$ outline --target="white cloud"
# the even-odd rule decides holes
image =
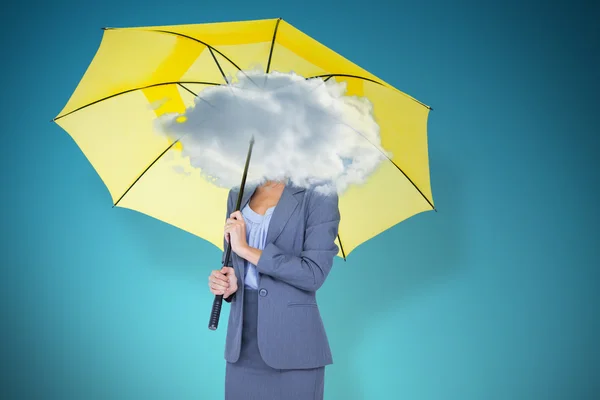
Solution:
[[[177,122],[180,115],[164,115],[159,120],[158,128],[161,133],[181,141],[184,157],[188,157],[192,166],[199,169],[205,178],[220,186],[229,188],[239,186],[247,154],[250,138],[254,136],[255,141],[246,184],[256,184],[268,179],[290,179],[294,184],[305,187],[313,187],[325,192],[335,190],[341,194],[349,185],[363,183],[368,177],[389,154],[381,148],[379,128],[373,116],[371,103],[367,99],[345,95],[346,85],[331,79],[325,82],[320,78],[307,80],[299,75],[274,72],[267,75],[259,71],[245,71],[238,74],[236,82],[229,85],[210,87],[199,93],[194,105],[185,111],[185,122]]]

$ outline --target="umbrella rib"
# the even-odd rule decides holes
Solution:
[[[155,32],[173,35],[179,37],[194,41],[203,45],[207,47],[211,53],[212,56],[223,76],[225,82],[229,83],[224,73],[213,52],[216,52],[232,64],[239,71],[246,75],[250,81],[258,87],[255,82],[251,80],[243,70],[234,62],[228,57],[217,49],[209,44],[199,39],[180,33],[166,30],[152,29],[139,29],[150,32]],[[105,30],[116,30],[120,28],[102,28]]]
[[[421,195],[428,203],[433,210],[437,212],[437,210],[435,207],[427,197],[421,190],[405,172],[391,159],[384,153],[383,153],[389,162],[390,161],[405,177]],[[368,78],[363,78],[358,76],[354,76],[338,74],[332,74],[328,75],[317,76],[320,77],[328,76],[324,81],[328,80],[334,76],[346,76],[369,80],[375,83],[382,85],[381,83],[371,80]],[[341,240],[338,234],[338,239],[344,259],[346,260],[345,252],[344,251]],[[190,91],[190,93],[194,93]]]
[[[266,70],[267,75],[270,71],[271,62],[275,43],[279,25],[281,18],[278,18],[275,26],[271,45],[269,55],[268,61],[266,69]]]
[[[344,261],[346,261],[346,256],[342,243],[339,233],[337,236],[339,244],[340,244],[340,250],[341,250]]]
[[[241,72],[254,84],[258,87],[254,81],[236,64],[228,57],[217,49],[205,42],[193,37],[183,34],[176,32],[164,30],[149,30],[153,32],[158,32],[173,35],[191,40],[204,45],[208,48],[210,53],[218,68],[225,82],[229,85],[230,83],[225,74],[219,62],[214,53],[215,52],[219,54],[233,65],[237,69]]]
[[[223,70],[214,53],[211,47],[207,47],[209,48],[209,51],[219,70],[223,78],[228,85],[230,83],[227,78]]]
[[[217,49],[205,42],[193,37],[176,32],[164,30],[147,29],[147,31],[153,32],[157,32],[174,35],[200,43],[206,46],[210,49],[218,53],[228,61],[236,68],[240,71],[245,74],[243,70],[229,58]],[[335,76],[355,78],[365,80],[385,86],[382,83],[369,78],[348,74],[325,74],[321,75],[315,76],[311,78],[324,77],[331,77]],[[271,47],[267,72],[269,71],[271,58],[272,53],[278,26],[281,19],[280,17],[277,22]],[[399,92],[425,107],[433,111],[433,108],[425,104],[401,91]],[[105,30],[116,30],[120,28],[102,28]]]
[[[180,83],[178,83],[178,85],[191,94],[196,97],[198,96],[197,94],[182,84]]]
[[[227,79],[214,53],[215,52],[219,54],[233,65],[237,69],[241,72],[254,84],[258,87],[254,81],[236,64],[228,57],[217,49],[209,44],[203,41],[193,37],[183,34],[176,32],[164,30],[148,30],[148,31],[157,32],[174,35],[180,37],[202,44],[208,48],[223,77],[227,84],[231,83]]]
[[[344,77],[355,78],[369,81],[380,85],[385,86],[384,84],[378,81],[369,78],[356,75],[348,74],[340,74],[336,73],[334,74],[325,74],[312,76],[306,79],[318,78],[322,78],[327,77],[326,81],[327,80],[333,77]]]
[[[181,33],[165,30],[160,30],[150,29],[146,31],[165,33],[173,35],[191,40],[204,45],[211,50],[216,52],[226,59],[228,61],[236,68],[240,71],[242,71],[240,67],[236,64],[229,58],[217,49],[205,42],[196,38]],[[119,29],[117,28],[104,28],[107,29]]]
[[[88,107],[121,95],[129,93],[140,90],[148,89],[149,88],[168,85],[172,85],[176,84],[181,86],[181,84],[199,84],[208,85],[219,86],[223,85],[219,83],[209,82],[194,81],[184,82],[172,81],[174,82],[166,82],[148,85],[146,86],[130,89],[108,96],[84,105],[80,107],[65,114],[59,116],[53,119],[54,122],[69,115]]]
[[[165,154],[175,145],[179,142],[179,139],[170,144],[146,169],[145,169],[135,180],[120,197],[115,203],[114,202],[113,208],[117,206],[119,203],[125,196],[142,177],[161,157]]]
[[[213,105],[208,101],[191,90],[182,84],[181,83],[177,83],[177,84],[189,93],[196,97],[210,106],[214,108],[215,108],[214,105]]]
[[[318,75],[307,78],[306,79],[318,78],[322,78],[327,77],[324,81],[326,81],[333,77],[343,77],[354,78],[364,80],[381,85],[381,86],[388,87],[382,83],[373,79],[356,75],[348,74],[321,74],[323,75]],[[432,111],[433,111],[433,108],[412,97],[401,91],[399,91],[400,93]]]
[[[432,203],[419,188],[405,172],[392,160],[386,155],[386,158],[399,170],[414,187],[428,203],[432,209],[433,210],[437,212],[437,210],[433,204]]]
[[[405,177],[421,195],[427,202],[433,210],[437,212],[436,208],[435,207],[432,203],[427,197],[409,176],[384,152],[372,143],[372,142],[359,132],[351,127],[350,128],[354,130],[359,134],[372,145],[380,151],[380,153],[384,155],[388,161],[392,163]]]
[[[413,186],[421,195],[428,203],[433,210],[437,212],[437,211],[432,203],[406,173],[383,151],[376,145],[372,142],[359,131],[355,129],[351,126],[342,122],[344,121],[337,121],[347,126],[358,134],[364,139],[378,150],[383,156],[397,168]]]

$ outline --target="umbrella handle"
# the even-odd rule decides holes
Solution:
[[[217,330],[222,306],[223,299],[223,295],[215,295],[209,321],[209,326],[208,326],[210,330]],[[230,264],[231,251],[231,247],[229,243],[226,250],[226,256],[224,261],[223,266],[226,266]],[[240,192],[238,203],[241,202],[241,190]],[[239,209],[239,206],[235,209]]]
[[[215,295],[209,321],[209,330],[216,330],[218,326],[222,305],[223,295]],[[254,137],[251,137],[250,143],[246,161],[237,201],[237,204],[235,210],[238,211],[240,210],[243,194],[247,176],[249,164],[254,143]],[[230,265],[231,251],[231,246],[229,242],[227,244],[226,254],[223,265],[228,266]]]
[[[209,323],[209,329],[212,330],[216,330],[219,322],[222,305],[223,299],[223,295],[215,295],[211,312]]]

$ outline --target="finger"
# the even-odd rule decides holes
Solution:
[[[214,285],[209,285],[210,290],[216,292],[224,293],[226,291],[231,289],[229,288],[224,287],[220,286]]]
[[[211,284],[212,285],[216,285],[225,287],[229,287],[229,278],[225,277],[224,279],[220,279],[216,278],[213,277],[208,280]]]
[[[212,276],[218,278],[224,279],[225,277],[224,273],[222,272],[222,268],[221,270],[213,270],[210,276]]]
[[[221,278],[211,277],[209,278],[209,282],[221,285],[225,285],[228,286],[229,284],[229,278],[225,275]]]
[[[209,282],[209,285],[208,285],[211,290],[220,291],[225,291],[229,289],[230,288],[223,285],[220,285],[213,282]]]
[[[237,222],[236,220],[229,218],[226,221],[225,225],[224,223],[224,229],[226,230]]]
[[[233,286],[226,289],[225,290],[225,295],[229,296],[230,295],[236,292],[238,288],[236,287],[238,286]]]
[[[230,219],[239,220],[239,219],[243,219],[242,213],[239,211],[235,211],[230,215]]]
[[[216,290],[225,290],[229,288],[229,283],[211,281],[209,284],[209,287]]]
[[[235,229],[239,226],[239,223],[233,223],[229,224],[226,224],[224,227],[224,232],[228,233]]]
[[[228,283],[229,281],[229,279],[226,274],[225,274],[220,271],[216,271],[209,277],[209,281],[214,282],[221,282]]]
[[[245,225],[245,222],[242,220],[234,220],[230,223],[226,223],[224,226],[225,231],[226,230],[229,229],[233,229],[237,227],[241,227]]]
[[[227,291],[224,289],[218,289],[210,288],[210,290],[213,294],[218,295],[224,295]]]

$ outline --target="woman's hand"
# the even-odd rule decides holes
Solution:
[[[224,231],[225,238],[230,245],[232,250],[239,256],[245,253],[248,247],[246,236],[246,225],[242,214],[240,211],[236,211],[231,214],[230,218],[227,219]]]
[[[238,290],[237,282],[237,278],[235,274],[234,268],[230,267],[224,267],[220,270],[213,270],[209,277],[209,287],[211,292],[215,295],[222,295],[226,299]]]

